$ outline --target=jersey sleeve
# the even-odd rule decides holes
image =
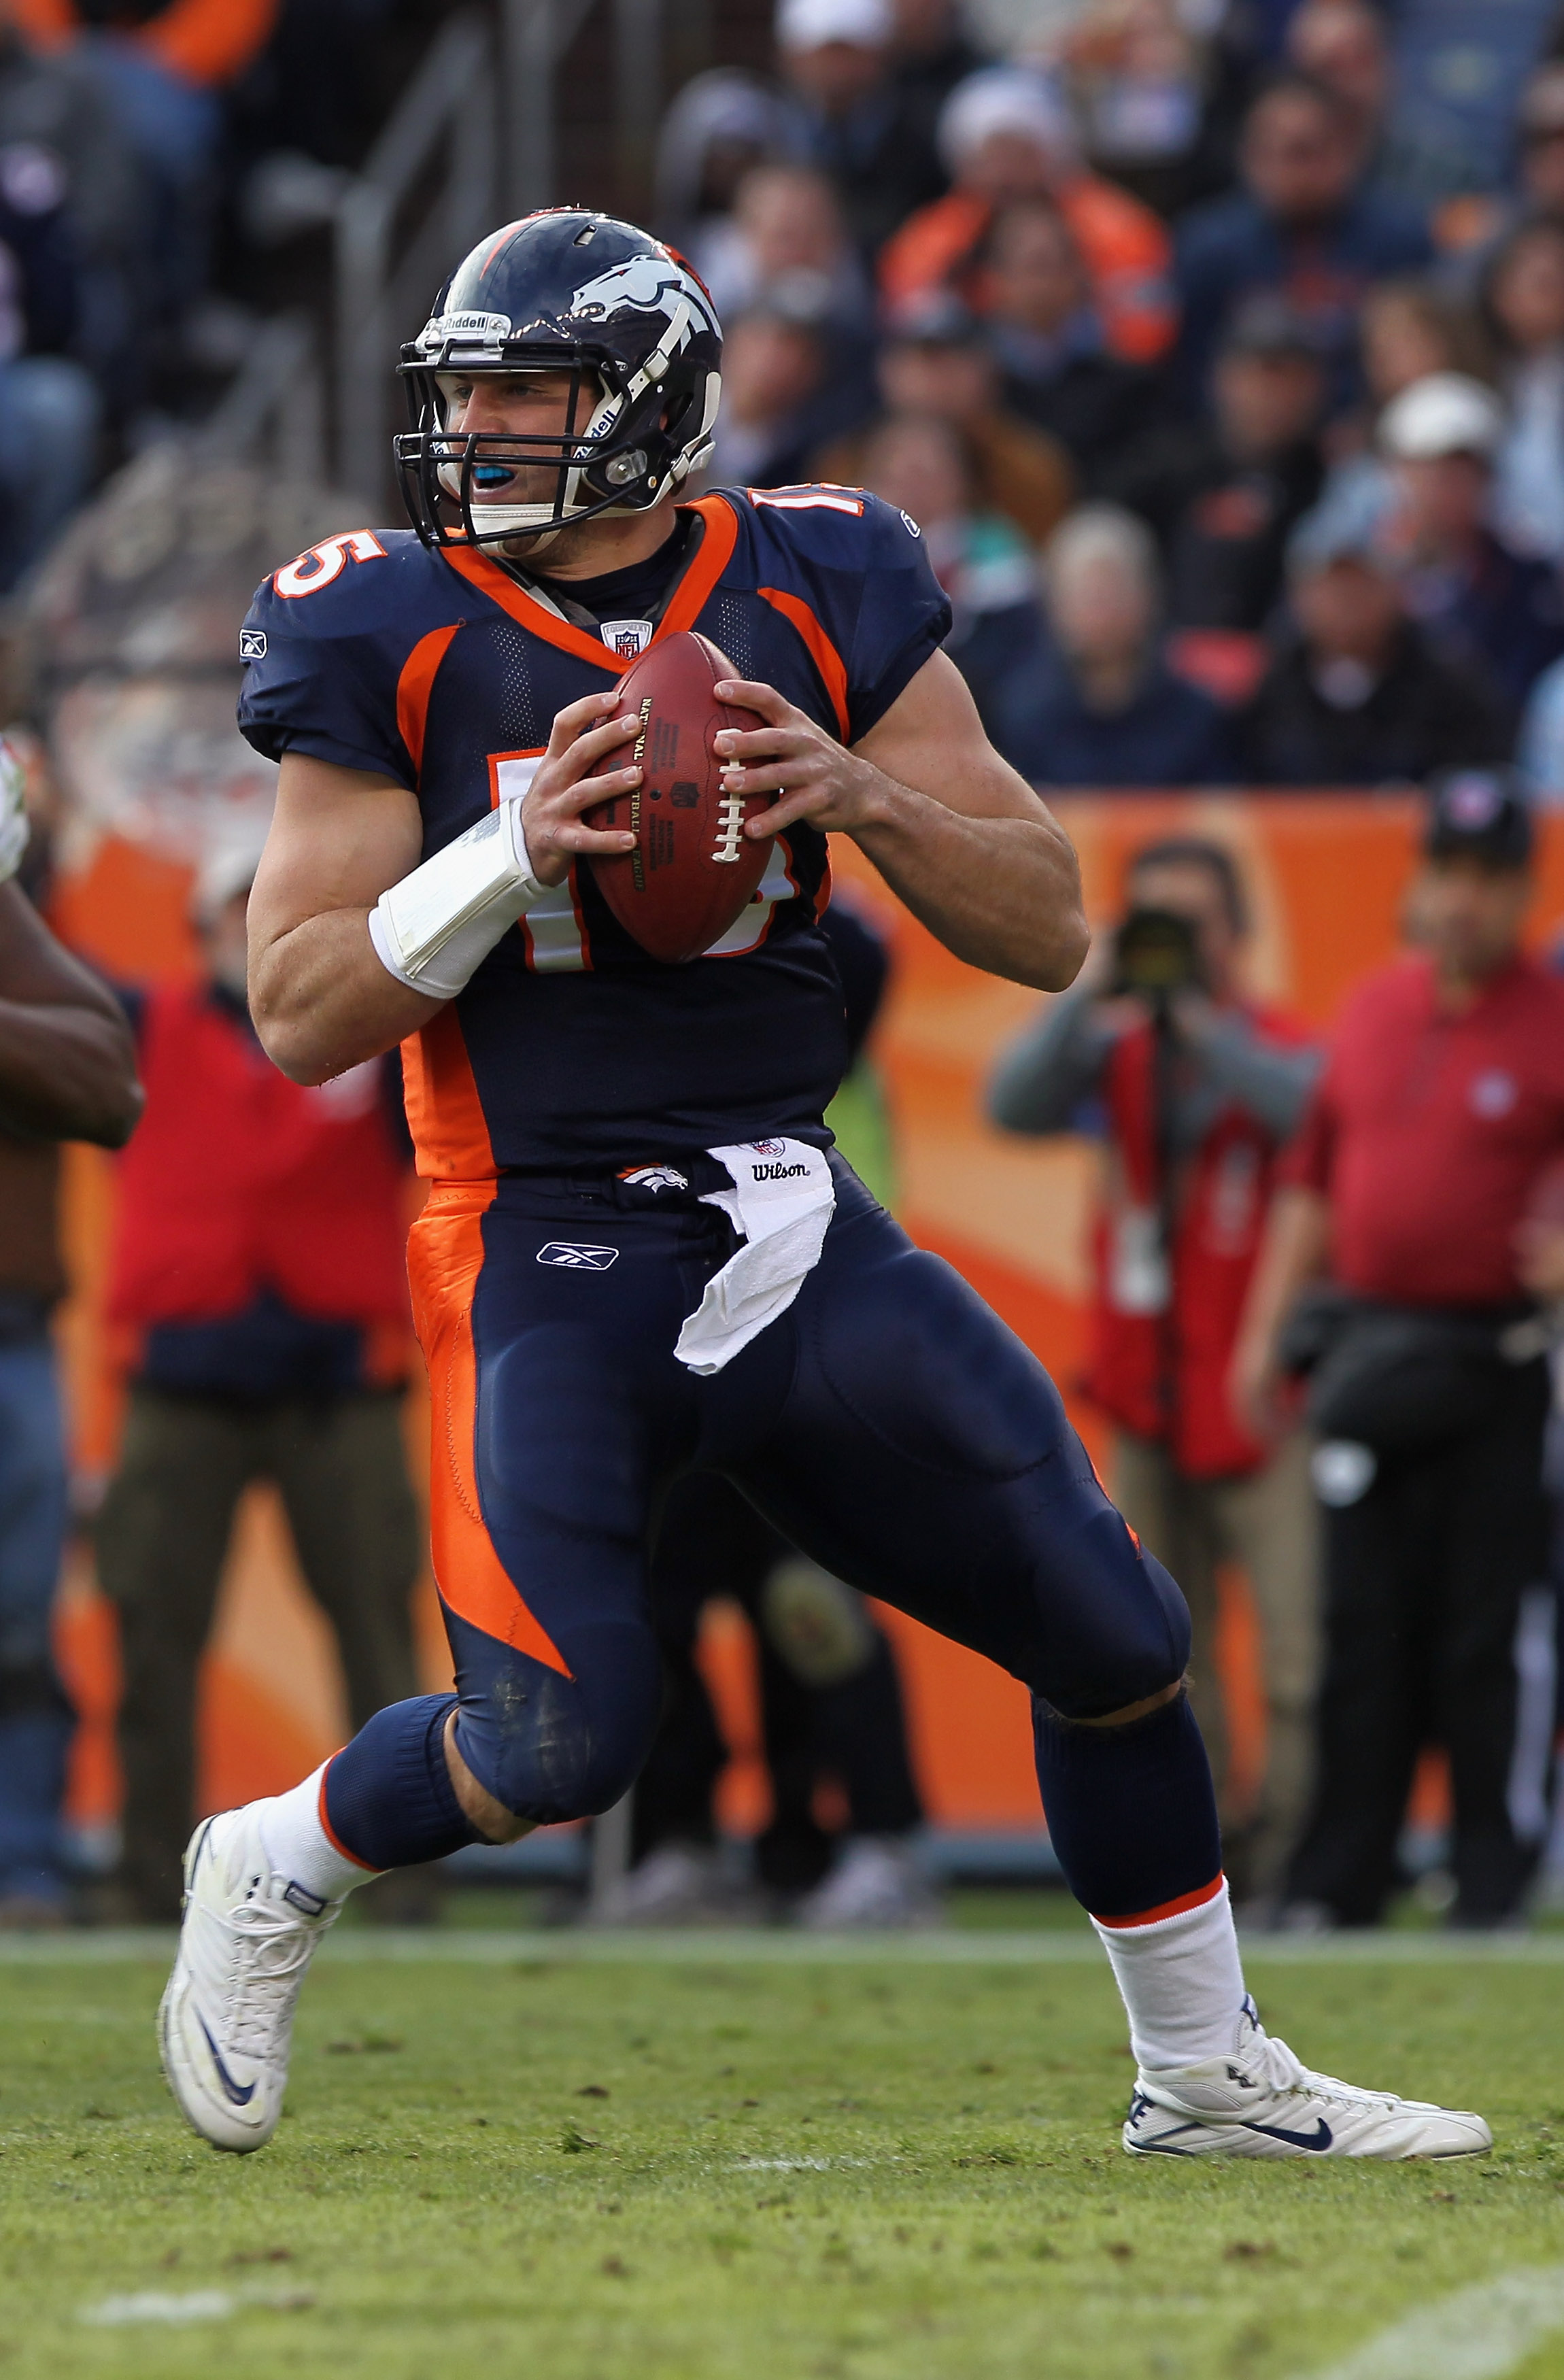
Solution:
[[[258,591],[240,632],[239,650],[245,675],[237,710],[239,729],[255,749],[275,762],[291,751],[343,767],[389,776],[416,791],[417,771],[398,728],[397,688],[402,654],[394,637],[363,625],[351,602],[352,588],[323,587],[297,599],[283,598],[270,579]]]
[[[866,493],[863,524],[865,544],[863,589],[854,632],[844,657],[847,666],[848,744],[855,744],[878,722],[951,631],[952,604],[935,576],[921,531],[909,516]]]

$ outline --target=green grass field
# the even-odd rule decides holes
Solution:
[[[693,1941],[613,1961],[520,1954],[491,1935],[489,1963],[350,1959],[363,1936],[322,1955],[302,2003],[288,2114],[272,2148],[243,2161],[209,2152],[178,2121],[156,2071],[152,2020],[163,1973],[152,1961],[0,1963],[0,2376],[91,2375],[249,2375],[673,2380],[1117,2380],[1121,2374],[1277,2380],[1328,2371],[1385,2326],[1472,2281],[1564,2260],[1564,1969],[1555,1964],[1255,1962],[1265,2014],[1313,2063],[1485,2109],[1500,2142],[1492,2159],[1449,2167],[1132,2164],[1116,2144],[1131,2070],[1110,1979],[1097,1963],[1038,1961],[935,1964],[885,1950],[850,1963],[736,1961]],[[1564,2375],[1564,2329],[1522,2360],[1447,2369]],[[117,2320],[148,2295],[188,2320]]]

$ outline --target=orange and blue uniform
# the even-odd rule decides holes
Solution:
[[[679,968],[650,960],[618,929],[584,868],[521,921],[404,1053],[409,1119],[431,1192],[409,1248],[415,1312],[432,1382],[432,1552],[456,1670],[462,1758],[503,1808],[541,1823],[603,1810],[631,1785],[656,1731],[661,1677],[647,1597],[648,1550],[666,1486],[687,1472],[719,1472],[827,1569],[1001,1662],[1038,1697],[1038,1770],[1061,1855],[1089,1906],[1113,1916],[1216,1890],[1219,1860],[1205,1758],[1183,1705],[1158,1713],[1149,1738],[1114,1747],[1110,1788],[1096,1787],[1097,1730],[1059,1727],[1155,1694],[1181,1674],[1189,1642],[1182,1598],[1112,1509],[1044,1370],[945,1264],[915,1247],[830,1150],[835,1203],[818,1258],[790,1305],[719,1368],[702,1374],[675,1359],[681,1329],[736,1246],[718,1150],[792,1140],[830,1151],[823,1116],[846,1056],[842,990],[818,919],[830,889],[825,836],[803,824],[785,831],[749,912],[707,957]],[[937,650],[951,618],[915,525],[868,494],[821,487],[711,494],[682,509],[648,622],[606,617],[625,572],[559,609],[487,556],[386,531],[332,539],[272,578],[247,618],[241,725],[263,753],[300,753],[401,782],[418,796],[427,857],[525,783],[564,705],[611,684],[647,635],[694,627],[848,745],[866,736]],[[406,1864],[470,1840],[440,1752],[451,1696],[383,1712],[326,1770],[321,1813],[337,1843],[366,1866]],[[1152,1789],[1171,1758],[1194,1763],[1193,1800]]]

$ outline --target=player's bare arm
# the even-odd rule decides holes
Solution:
[[[753,732],[726,731],[717,743],[736,763],[728,779],[735,791],[779,790],[778,802],[746,828],[751,836],[772,835],[798,820],[852,835],[910,909],[959,957],[997,975],[1046,990],[1061,991],[1074,979],[1089,946],[1077,862],[1069,840],[1038,797],[988,744],[965,682],[947,656],[936,651],[863,739],[848,749],[769,686],[740,680],[719,685],[719,697],[753,710],[768,723]]]
[[[275,816],[249,904],[249,1000],[257,1032],[273,1062],[295,1082],[318,1084],[390,1049],[427,1023],[445,1002],[399,982],[376,955],[368,919],[381,895],[419,865],[423,832],[417,796],[396,781],[289,752],[281,762]],[[556,717],[548,752],[522,805],[522,832],[534,877],[544,885],[561,882],[576,857],[595,852],[616,855],[635,843],[629,833],[595,832],[582,824],[582,812],[637,781],[636,768],[601,768],[639,722],[617,717],[617,696],[611,689],[570,705]]]
[[[0,883],[0,1120],[8,1130],[29,1136],[79,1139],[115,1148],[125,1145],[139,1115],[142,1102],[130,1032],[120,1005],[104,985],[58,943],[18,886]]]

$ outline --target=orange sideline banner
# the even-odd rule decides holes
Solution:
[[[1072,1138],[1036,1144],[995,1133],[983,1119],[984,1083],[999,1049],[1035,1014],[1039,996],[978,973],[950,955],[905,912],[852,845],[837,844],[838,875],[891,937],[895,973],[876,1047],[894,1123],[900,1217],[915,1240],[945,1256],[988,1299],[1058,1378],[1094,1454],[1102,1454],[1102,1427],[1073,1391],[1085,1344],[1088,1223],[1098,1160],[1091,1143]],[[1097,927],[1117,914],[1126,861],[1146,843],[1171,832],[1212,835],[1239,860],[1254,907],[1251,987],[1326,1028],[1352,984],[1397,948],[1399,907],[1414,855],[1419,807],[1411,795],[1065,795],[1053,804],[1080,852],[1088,913]],[[288,1786],[342,1741],[346,1722],[330,1633],[301,1585],[273,1498],[258,1488],[248,1498],[232,1548],[201,1690],[200,1797],[207,1809]],[[1025,1692],[991,1666],[893,1613],[885,1615],[902,1658],[917,1769],[933,1823],[966,1830],[1038,1828]],[[192,968],[184,873],[132,845],[109,840],[56,893],[55,922],[72,942],[122,980],[142,981]],[[67,1164],[66,1228],[75,1289],[60,1325],[79,1465],[91,1478],[112,1466],[119,1398],[102,1329],[100,1295],[113,1193],[113,1160],[74,1148]],[[112,1817],[118,1791],[112,1746],[114,1630],[80,1545],[68,1562],[59,1617],[62,1656],[83,1713],[70,1789],[73,1817],[87,1825]],[[721,1797],[724,1822],[744,1833],[764,1822],[766,1791],[758,1760],[751,1653],[737,1612],[717,1611],[704,1635],[703,1655],[734,1757]],[[1261,1753],[1247,1607],[1237,1589],[1229,1597],[1222,1651],[1234,1708],[1234,1767],[1251,1776]],[[1545,821],[1534,936],[1545,939],[1564,922],[1564,815]],[[430,1687],[449,1684],[449,1666],[429,1582],[420,1590],[420,1643]],[[409,1441],[420,1474],[424,1461],[421,1398],[409,1398]]]

